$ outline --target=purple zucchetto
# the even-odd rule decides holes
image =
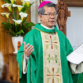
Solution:
[[[50,1],[44,1],[42,2],[41,2],[38,8],[38,9],[49,3],[53,3]]]

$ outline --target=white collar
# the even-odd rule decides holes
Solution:
[[[49,28],[42,24],[40,25],[47,29],[53,30],[54,28],[55,27]]]

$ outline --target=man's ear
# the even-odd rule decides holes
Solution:
[[[42,20],[42,15],[40,13],[38,16],[40,20],[41,22]]]

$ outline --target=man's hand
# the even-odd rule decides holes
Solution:
[[[26,43],[24,42],[24,55],[28,57],[32,54],[32,52],[34,51],[33,46],[31,45],[29,46],[29,44],[26,45]],[[28,46],[29,46],[29,47]],[[28,47],[28,48],[27,48]]]

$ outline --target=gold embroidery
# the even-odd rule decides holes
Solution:
[[[44,77],[43,75],[44,79],[44,83],[62,83],[62,78],[61,65],[60,52],[59,39],[57,33],[55,34],[50,34],[42,32],[41,32],[43,47],[43,69]]]

